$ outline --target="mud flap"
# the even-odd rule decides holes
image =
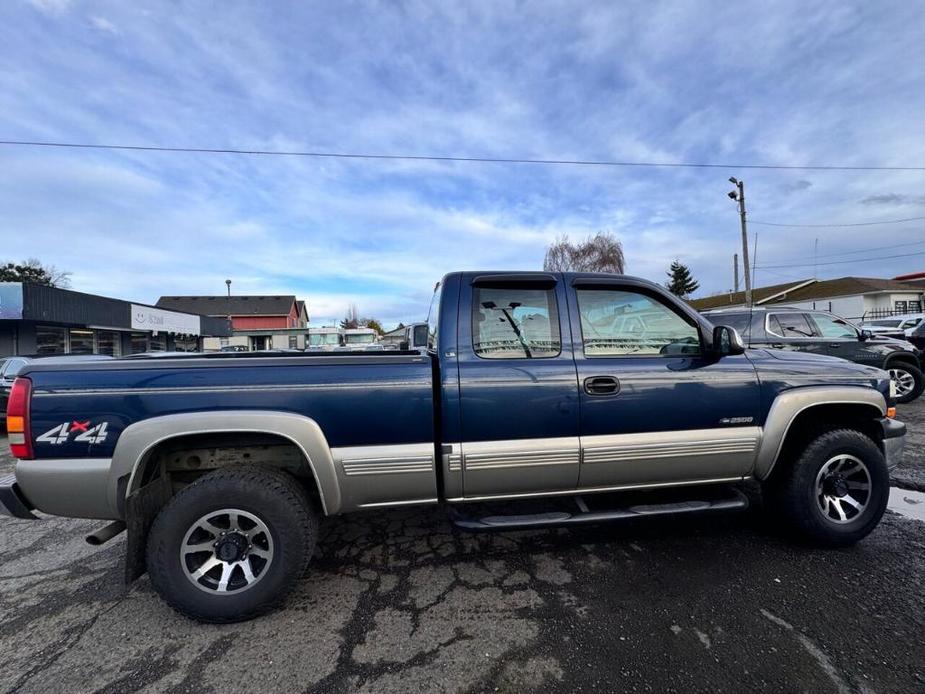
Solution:
[[[160,509],[167,501],[170,495],[166,484],[160,479],[156,479],[129,495],[126,501],[126,519],[127,533],[125,563],[125,584],[130,584],[146,572],[145,556],[147,536],[154,519]]]

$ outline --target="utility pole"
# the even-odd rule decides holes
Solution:
[[[749,263],[747,231],[745,198],[744,187],[744,182],[740,181],[733,176],[728,180],[736,186],[736,190],[728,193],[729,197],[737,202],[740,215],[743,252],[743,261],[745,292],[745,300],[746,306],[751,307],[752,303],[752,292]]]
[[[738,254],[736,252],[734,255],[734,292],[738,294],[739,288]]]

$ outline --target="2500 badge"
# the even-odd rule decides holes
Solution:
[[[35,441],[56,445],[65,443],[69,440],[94,444],[106,441],[108,423],[104,422],[93,426],[89,420],[83,422],[77,421],[65,422],[56,426],[37,437]],[[69,439],[72,434],[76,434],[73,439]]]

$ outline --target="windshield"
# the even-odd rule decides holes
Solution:
[[[340,343],[339,338],[339,334],[335,333],[327,333],[323,334],[309,334],[309,345],[312,346],[339,345]]]
[[[362,334],[349,334],[345,335],[345,344],[371,344],[375,342],[375,335],[371,333],[364,333]]]

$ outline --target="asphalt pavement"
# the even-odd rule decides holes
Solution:
[[[721,516],[653,521],[579,529],[476,535],[455,532],[439,509],[376,512],[326,521],[313,567],[281,611],[251,622],[224,626],[200,625],[176,614],[156,597],[146,576],[127,588],[121,583],[124,537],[94,549],[82,540],[99,522],[49,518],[38,522],[0,518],[0,690],[23,692],[227,692],[636,691],[925,692],[925,523],[889,512],[872,536],[851,549],[826,551],[794,545],[775,532],[756,501],[748,512]],[[894,473],[894,483],[905,490],[925,490],[925,401],[900,408],[899,417],[911,425],[906,464]],[[12,467],[1,442],[0,474]]]

